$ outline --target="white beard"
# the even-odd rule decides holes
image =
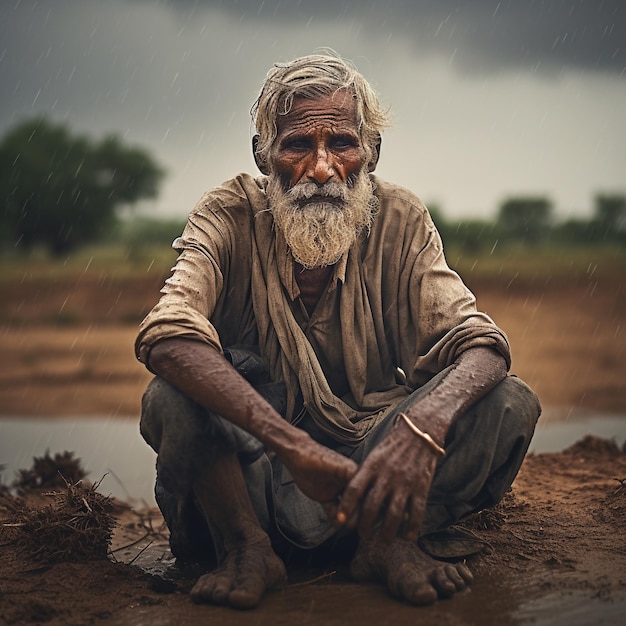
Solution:
[[[378,200],[373,193],[373,186],[365,167],[357,177],[353,187],[343,183],[330,182],[320,187],[314,183],[301,183],[285,191],[278,175],[274,174],[270,175],[268,183],[269,209],[273,215],[276,226],[282,233],[295,260],[307,269],[322,267],[335,264],[364,231],[368,233],[378,206]]]

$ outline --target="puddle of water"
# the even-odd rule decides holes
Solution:
[[[529,450],[538,453],[560,451],[570,446],[589,434],[606,439],[613,439],[621,447],[626,440],[626,416],[578,410],[551,408],[546,408],[537,425],[534,436]]]
[[[34,418],[0,418],[0,464],[5,466],[2,478],[5,483],[11,482],[18,469],[31,467],[33,456],[43,456],[48,449],[51,454],[67,450],[74,452],[89,472],[88,479],[95,481],[103,477],[101,492],[126,500],[143,500],[152,507],[155,503],[153,494],[155,455],[140,436],[137,419],[91,417],[87,418],[48,419]],[[538,453],[562,450],[588,434],[615,440],[621,446],[626,439],[626,417],[605,414],[575,413],[554,409],[545,411],[537,427],[530,449]]]
[[[1,477],[6,484],[12,482],[18,469],[32,467],[33,457],[43,456],[47,450],[53,455],[67,450],[75,453],[75,457],[80,458],[90,481],[94,482],[103,478],[99,492],[127,501],[144,500],[150,507],[155,505],[153,493],[156,455],[140,436],[137,420],[115,418],[70,418],[66,419],[0,418],[0,465],[5,465]]]
[[[600,626],[623,625],[626,621],[626,598],[601,599],[597,597],[590,597],[582,592],[572,592],[568,593],[552,593],[540,598],[524,601],[515,614],[521,624],[527,624],[551,626]]]

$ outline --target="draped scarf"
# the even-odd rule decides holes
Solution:
[[[381,352],[386,352],[386,346],[380,346],[377,340],[366,287],[359,266],[358,241],[339,263],[346,263],[344,284],[334,287],[341,290],[339,311],[342,337],[344,341],[344,360],[353,403],[349,404],[332,392],[315,352],[304,332],[293,315],[285,282],[293,275],[293,259],[282,234],[274,229],[273,217],[269,211],[261,211],[255,214],[253,242],[252,285],[253,306],[259,334],[259,343],[262,354],[267,359],[273,379],[285,381],[288,391],[287,417],[292,417],[299,389],[302,393],[305,408],[321,429],[340,443],[356,445],[364,438],[368,430],[382,419],[390,407],[409,393],[405,386],[399,385],[385,391],[367,392],[368,368],[383,368]]]

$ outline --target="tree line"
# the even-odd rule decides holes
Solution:
[[[592,215],[589,219],[582,218],[556,219],[552,202],[547,197],[535,196],[519,196],[506,199],[500,205],[495,220],[482,220],[478,219],[449,221],[436,206],[428,208],[445,244],[454,245],[467,251],[479,252],[495,248],[514,245],[531,249],[544,245],[578,246],[582,245],[589,246],[626,245],[626,194],[596,194]]]
[[[8,132],[0,141],[0,247],[28,251],[36,247],[46,248],[54,255],[64,254],[86,244],[110,239],[113,233],[132,249],[148,244],[169,244],[182,230],[185,220],[121,219],[121,210],[143,200],[157,197],[164,170],[145,149],[124,144],[118,136],[110,135],[99,141],[72,133],[66,125],[53,123],[43,117],[22,122]],[[446,245],[453,245],[466,251],[477,252],[514,245],[532,248],[545,244],[578,245],[626,245],[626,196],[617,194],[597,194],[591,218],[556,221],[551,201],[544,197],[513,197],[502,201],[495,220],[447,220],[440,208],[431,205],[429,209]]]

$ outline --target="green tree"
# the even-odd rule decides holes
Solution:
[[[518,241],[528,245],[534,245],[540,242],[549,232],[552,222],[552,204],[549,199],[541,197],[515,197],[505,200],[500,206],[497,221],[499,228],[504,235],[511,240]]]
[[[155,197],[164,172],[143,149],[125,146],[116,136],[109,136],[97,143],[84,136],[72,135],[66,126],[53,124],[42,117],[23,122],[7,133],[0,143],[0,234],[15,245],[28,249],[35,245],[47,246],[54,254],[61,254],[83,244],[103,237],[115,222],[116,212],[120,207],[131,205],[141,199]]]
[[[587,245],[591,242],[597,240],[597,229],[592,221],[576,218],[572,218],[558,224],[553,228],[554,240],[567,246],[580,245]]]
[[[626,231],[626,196],[622,195],[614,195],[598,194],[595,199],[595,215],[593,220],[598,232],[598,236],[603,240],[624,240],[624,234]]]

